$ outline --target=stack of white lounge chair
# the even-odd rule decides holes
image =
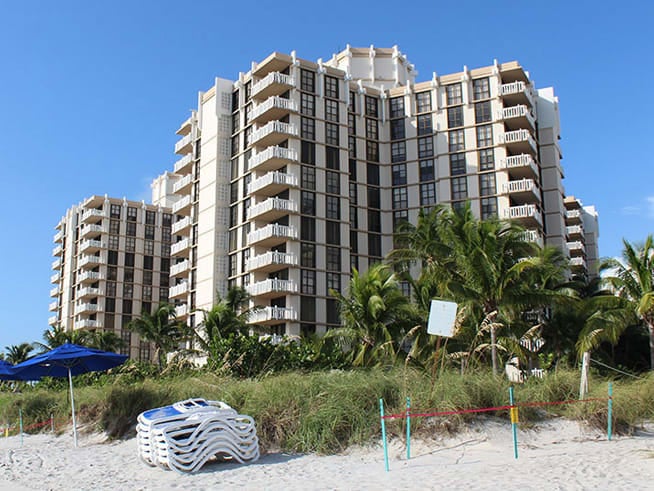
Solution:
[[[250,416],[238,414],[233,408],[220,401],[207,401],[203,399],[188,399],[171,405],[146,411],[138,415],[137,434],[138,449],[140,458],[149,465],[170,469],[180,472],[195,472],[211,459],[218,459],[243,463],[255,461],[259,458],[259,448],[254,421]]]

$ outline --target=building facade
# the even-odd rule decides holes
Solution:
[[[439,76],[434,73],[428,81],[416,82],[417,71],[397,48],[350,48],[328,59],[315,62],[275,52],[233,81],[218,78],[209,90],[198,95],[198,106],[176,132],[181,136],[174,150],[180,156],[173,169],[153,181],[153,203],[173,207],[170,298],[180,316],[193,326],[202,321],[201,309],[209,309],[230,286],[243,286],[251,293],[253,305],[264,306],[250,321],[265,331],[278,334],[321,333],[340,322],[337,305],[329,291],[344,291],[352,267],[363,271],[392,251],[394,230],[401,221],[416,221],[419,210],[443,203],[456,207],[469,202],[479,218],[497,217],[519,221],[527,230],[524,239],[559,247],[572,260],[578,274],[588,274],[588,261],[580,265],[573,245],[578,229],[572,229],[563,185],[558,104],[552,88],[536,89],[527,72],[516,61]],[[597,257],[597,216],[595,212],[594,239],[585,241],[587,257]]]
[[[92,196],[79,204],[71,207],[56,226],[53,269],[49,325],[53,327],[58,326],[66,330],[81,329],[114,331],[124,342],[123,353],[140,360],[149,361],[152,355],[149,343],[142,342],[126,328],[127,324],[144,311],[152,312],[159,303],[168,301],[172,217],[171,210],[160,206],[101,196]]]

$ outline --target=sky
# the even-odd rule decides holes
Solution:
[[[0,3],[0,174],[3,178],[0,253],[3,259],[0,286],[0,352],[8,345],[41,340],[47,326],[54,227],[70,206],[93,194],[149,200],[151,179],[173,167],[176,130],[197,104],[197,92],[210,88],[216,76],[233,79],[272,52],[291,53],[310,60],[325,59],[349,45],[360,47],[397,45],[418,70],[417,81],[430,80],[433,72],[444,74],[517,59],[539,88],[553,86],[560,102],[562,162],[566,192],[597,208],[600,218],[600,255],[617,257],[622,249],[622,238],[638,243],[652,232],[654,221],[654,167],[649,150],[654,110],[651,21],[654,17],[654,2],[623,1],[609,9],[597,2],[576,1],[522,2],[496,0],[447,2],[415,0],[407,4],[382,0],[351,2],[248,2],[143,0],[102,2],[21,0]]]

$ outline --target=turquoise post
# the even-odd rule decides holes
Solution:
[[[386,472],[389,472],[388,450],[387,446],[385,425],[384,412],[383,399],[379,399],[382,435],[383,445],[384,450],[385,468]]]
[[[410,399],[411,398],[407,397],[406,402],[406,421],[407,443],[407,460],[411,459],[410,458]]]
[[[608,440],[611,441],[612,437],[612,420],[613,414],[612,416],[613,410],[613,389],[612,384],[610,381],[608,384],[608,401],[607,432]]]
[[[514,391],[513,387],[509,388],[510,405],[511,407],[510,412],[510,416],[511,420],[513,441],[514,451],[514,455],[515,459],[518,459],[517,431],[517,408],[514,407]]]
[[[22,409],[19,409],[19,420],[20,438],[20,442],[21,448],[23,445],[23,426]]]

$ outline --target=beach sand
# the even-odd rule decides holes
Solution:
[[[588,429],[575,422],[557,419],[518,431],[519,459],[514,458],[510,425],[506,422],[486,421],[452,437],[412,441],[412,459],[407,460],[405,443],[398,438],[390,443],[390,472],[385,472],[381,441],[374,446],[353,448],[336,456],[304,455],[269,453],[250,465],[210,463],[197,473],[186,475],[147,466],[138,458],[135,438],[107,443],[101,434],[82,435],[78,449],[74,448],[71,434],[56,436],[48,434],[25,436],[21,447],[20,437],[0,438],[0,490],[89,490],[232,489],[305,490],[456,489],[493,490],[504,488],[527,490],[586,489],[654,489],[654,424],[648,424],[631,436],[615,436],[610,442],[602,432]]]

